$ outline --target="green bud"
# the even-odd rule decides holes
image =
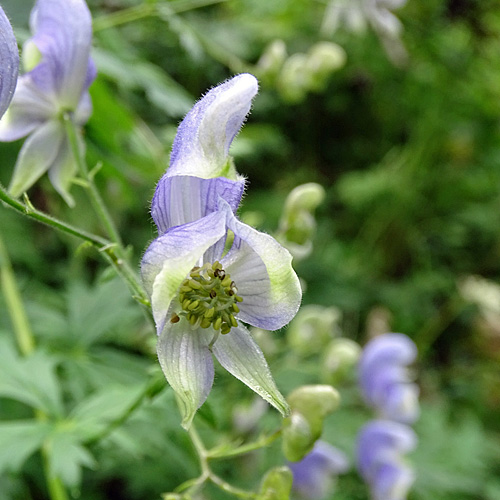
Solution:
[[[300,53],[296,53],[289,57],[284,63],[277,80],[277,87],[283,99],[293,104],[301,102],[306,97],[308,85],[308,78],[304,69],[307,63],[307,58],[306,54]]]
[[[335,384],[347,379],[354,369],[359,359],[361,352],[361,347],[355,342],[349,339],[339,338],[332,341],[326,352],[323,362],[322,371],[322,378],[327,383]]]
[[[274,468],[267,472],[262,481],[260,491],[256,498],[258,500],[289,500],[292,486],[293,478],[291,470],[285,466],[280,466]]]
[[[322,186],[316,183],[308,183],[296,187],[288,195],[280,222],[279,233],[279,239],[296,258],[302,258],[308,255],[312,250],[312,244],[311,240],[316,230],[316,221],[314,217],[314,211],[323,200],[325,196],[325,192]]]
[[[301,308],[296,316],[291,323],[287,331],[287,339],[290,346],[294,351],[301,355],[305,356],[323,351],[330,343],[334,337],[340,333],[339,324],[341,317],[341,313],[336,307],[325,307],[317,305],[308,305]]]
[[[271,82],[275,81],[287,57],[287,51],[285,42],[282,40],[275,40],[270,43],[264,51],[257,63],[257,73],[261,80],[266,80]]]
[[[323,90],[331,74],[344,66],[347,58],[344,49],[335,43],[323,41],[313,45],[309,51],[305,70],[308,74],[309,78],[309,90],[315,91],[319,91]]]
[[[310,212],[314,210],[323,202],[325,195],[325,189],[319,184],[312,182],[297,186],[289,194],[285,203],[285,211],[288,213],[300,210],[305,210]]]
[[[299,412],[292,412],[291,416],[284,419],[282,437],[283,437],[282,444],[283,452],[286,459],[290,461],[300,461],[305,455],[311,451],[317,438],[313,436],[311,428],[306,418]]]
[[[298,388],[291,393],[287,399],[290,405],[292,412],[299,412],[305,417],[310,426],[312,434],[315,440],[321,436],[324,418],[337,409],[340,401],[340,396],[337,390],[331,386],[327,385],[306,385]]]

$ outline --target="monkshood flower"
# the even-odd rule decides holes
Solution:
[[[257,89],[256,78],[244,73],[213,89],[198,102],[180,125],[174,142],[170,167],[158,184],[152,204],[152,212],[159,234],[146,251],[141,266],[143,282],[151,300],[152,309],[159,337],[157,347],[159,360],[167,380],[176,393],[183,418],[183,427],[188,428],[196,411],[208,397],[214,378],[213,354],[224,368],[251,388],[285,415],[289,412],[288,404],[277,389],[263,354],[242,322],[268,330],[276,330],[288,323],[297,312],[301,297],[299,281],[292,268],[290,254],[272,238],[239,221],[234,214],[243,193],[244,180],[238,177],[228,154],[230,144],[245,119]]]
[[[87,90],[96,75],[95,67],[89,56],[92,35],[91,16],[84,0],[37,0],[30,17],[30,24],[33,35],[23,46],[23,61],[28,72],[20,77],[11,105],[0,122],[0,141],[13,141],[29,135],[20,152],[9,188],[11,195],[17,197],[33,185],[47,171],[51,182],[68,204],[73,205],[73,200],[69,193],[69,188],[77,167],[62,118],[65,113],[70,113],[75,124],[81,126],[87,121],[91,113],[91,101]]]
[[[370,487],[372,500],[404,500],[415,478],[415,474],[410,466],[404,462],[403,454],[410,452],[415,448],[417,440],[415,433],[411,428],[403,424],[387,420],[376,420],[370,422],[363,427],[359,435],[357,445],[357,461],[358,469],[362,477]]]
[[[0,117],[4,114],[12,99],[18,76],[19,57],[16,40],[11,26],[1,6],[0,7]]]
[[[381,417],[405,423],[412,423],[418,418],[419,412],[418,397],[419,391],[417,385],[410,380],[408,365],[415,361],[417,354],[417,348],[413,341],[404,334],[394,333],[388,333],[376,337],[369,341],[364,348],[358,365],[360,382],[363,395],[368,404],[375,408]]]
[[[342,451],[323,441],[317,441],[312,451],[308,454],[299,462],[289,462],[287,466],[291,469],[293,476],[293,483],[292,487],[298,497],[310,500],[320,500],[331,494],[334,487],[335,480],[338,475],[348,472],[349,466],[349,462],[347,457]]]

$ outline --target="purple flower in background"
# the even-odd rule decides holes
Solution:
[[[10,193],[16,198],[30,187],[47,171],[51,182],[68,204],[72,205],[73,201],[69,193],[69,188],[77,168],[62,119],[64,113],[70,113],[77,126],[85,124],[91,113],[91,104],[88,88],[97,73],[89,55],[92,35],[91,16],[84,0],[37,0],[29,21],[34,36],[23,45],[23,59],[27,73],[20,77],[11,105],[0,122],[0,141],[13,141],[29,135],[20,152],[9,188]]]
[[[337,476],[348,471],[349,467],[349,463],[347,457],[343,452],[327,443],[322,441],[317,441],[312,451],[305,456],[301,461],[287,463],[293,474],[293,483],[292,487],[299,497],[310,500],[320,500],[326,497],[327,494],[331,494]]]
[[[382,418],[398,421],[404,423],[413,423],[419,416],[418,396],[419,391],[417,385],[410,380],[407,366],[416,360],[417,348],[413,341],[404,334],[388,333],[376,337],[368,342],[364,348],[359,363],[359,375],[362,392],[367,403],[377,410]]]
[[[416,446],[417,438],[413,430],[404,424],[387,420],[376,420],[370,422],[363,427],[358,437],[357,452],[358,470],[370,488],[373,500],[405,500],[408,492],[415,478],[412,468],[404,462],[402,455],[413,450]]]
[[[283,413],[288,414],[288,405],[276,386],[262,352],[240,321],[269,330],[275,330],[287,324],[297,312],[301,298],[299,280],[291,267],[291,255],[272,238],[239,221],[234,215],[242,195],[244,182],[236,173],[228,155],[229,145],[243,123],[257,89],[257,81],[251,74],[237,76],[209,92],[193,109],[179,126],[172,153],[171,166],[158,185],[152,204],[152,212],[159,234],[146,251],[141,266],[143,282],[149,295],[159,338],[157,346],[159,360],[165,375],[180,400],[184,427],[188,428],[196,411],[208,397],[214,378],[213,354],[223,367]]]
[[[18,50],[16,40],[11,26],[1,6],[0,7],[0,117],[4,114],[8,106],[12,99],[18,76],[19,58]]]

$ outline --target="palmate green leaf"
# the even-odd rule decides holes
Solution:
[[[50,449],[50,454],[49,458],[51,470],[53,474],[61,479],[63,483],[71,487],[76,487],[81,483],[82,466],[93,468],[96,464],[91,452],[82,444],[82,438],[78,432],[62,430],[54,434],[49,443]]]
[[[0,397],[10,398],[28,405],[35,409],[41,410],[48,415],[58,417],[63,414],[63,407],[59,383],[55,374],[56,360],[40,350],[28,357],[19,356],[12,345],[7,339],[0,336],[0,380]]]
[[[22,421],[16,421],[0,422],[0,474],[5,471],[14,472],[18,471],[29,457],[33,453],[40,448],[43,442],[54,428],[51,423],[34,420],[24,420]]]
[[[74,408],[69,417],[73,422],[77,431],[79,436],[83,439],[90,439],[102,432],[114,421],[127,414],[127,411],[132,408],[135,402],[139,400],[146,388],[145,384],[138,384],[126,386],[107,386],[100,391],[87,398]]]

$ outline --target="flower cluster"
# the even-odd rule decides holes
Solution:
[[[16,197],[28,189],[47,171],[51,182],[68,204],[72,205],[73,201],[69,193],[69,188],[77,167],[63,121],[64,114],[68,113],[76,125],[84,125],[91,114],[91,101],[87,90],[96,75],[95,67],[89,56],[92,36],[91,15],[84,0],[38,0],[31,13],[30,22],[33,37],[26,41],[23,48],[23,61],[26,72],[19,79],[11,105],[0,122],[0,141],[13,141],[29,135],[20,152],[9,188],[10,193]]]
[[[409,465],[405,463],[402,456],[415,448],[417,441],[416,435],[410,427],[390,420],[374,420],[365,425],[362,429],[358,437],[357,453],[358,459],[358,468],[361,475],[370,487],[373,500],[404,500],[415,478],[413,470]]]
[[[19,57],[16,40],[11,26],[3,10],[0,5],[0,117],[4,114],[12,99],[18,76]]]
[[[409,424],[415,422],[419,414],[418,396],[419,390],[417,385],[411,379],[409,375],[408,366],[415,361],[417,354],[417,348],[413,341],[405,335],[396,333],[389,333],[374,338],[366,345],[359,361],[359,376],[361,389],[366,402],[376,410],[381,418],[387,419]]]
[[[197,103],[180,124],[173,146],[169,168],[158,184],[150,211],[158,229],[158,236],[145,252],[141,266],[142,278],[150,298],[158,336],[157,350],[160,363],[167,380],[178,396],[185,429],[189,426],[196,411],[208,397],[214,378],[213,354],[221,365],[285,415],[289,412],[288,404],[277,388],[264,357],[243,322],[268,330],[276,330],[288,323],[297,312],[302,297],[299,281],[291,266],[291,255],[272,238],[239,221],[235,214],[243,194],[245,180],[237,174],[229,154],[229,146],[245,120],[258,89],[257,81],[251,74],[241,74],[211,90]]]
[[[358,437],[358,468],[363,479],[369,484],[374,500],[404,500],[414,480],[414,474],[411,467],[405,463],[402,455],[415,447],[417,440],[415,433],[407,424],[413,423],[419,416],[418,395],[418,387],[409,378],[408,365],[415,361],[417,354],[417,349],[413,341],[403,334],[390,333],[377,336],[366,345],[359,361],[359,375],[362,392],[366,402],[378,412],[380,419],[372,421],[364,426]]]

